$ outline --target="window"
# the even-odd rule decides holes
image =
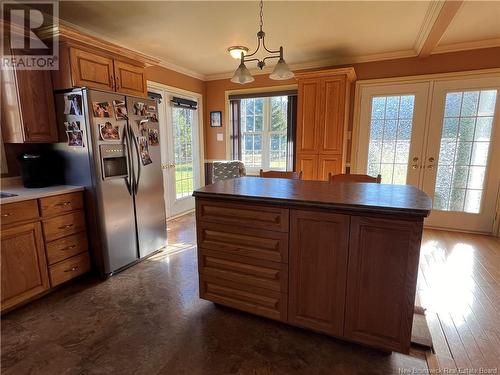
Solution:
[[[275,170],[287,170],[289,153],[289,136],[288,115],[289,96],[272,96],[268,97],[246,98],[240,100],[240,112],[239,121],[240,131],[241,153],[240,157],[248,170],[270,169]]]

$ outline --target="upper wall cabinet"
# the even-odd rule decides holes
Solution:
[[[354,68],[335,69],[296,74],[298,81],[298,96],[296,165],[298,170],[303,166],[307,166],[303,173],[303,179],[323,180],[327,179],[329,173],[341,173],[343,169],[343,161],[345,157],[345,136],[347,129],[349,96],[351,83],[355,80]]]
[[[53,73],[54,77],[54,89],[60,89],[74,87],[86,87],[109,91],[114,91],[125,94],[145,97],[147,94],[147,89],[145,73],[145,69],[143,65],[126,62],[117,59],[113,56],[97,51],[91,51],[87,49],[70,46],[62,45],[60,55],[61,53],[60,67],[59,71]]]
[[[37,70],[19,70],[5,67],[1,72],[1,83],[2,99],[1,108],[2,138],[5,143],[50,143],[57,142],[58,138],[51,78],[51,71]]]

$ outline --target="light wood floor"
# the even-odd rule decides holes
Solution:
[[[487,236],[426,229],[422,242],[416,304],[425,308],[427,318],[433,341],[435,354],[427,355],[429,369],[441,369],[443,373],[475,373],[465,369],[497,369],[495,373],[500,373],[500,239]],[[196,247],[196,236],[194,214],[188,214],[169,222],[169,251],[176,252]],[[412,349],[412,355],[421,356],[422,352]]]
[[[451,373],[481,373],[479,372],[458,372],[457,369],[495,369],[500,374],[500,239],[482,235],[468,234],[426,229],[424,233],[421,250],[417,292],[417,303],[427,309],[426,314],[434,345],[435,355],[428,357],[429,368],[451,369]]]

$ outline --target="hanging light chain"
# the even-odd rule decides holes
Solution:
[[[263,29],[263,0],[261,0],[260,3],[260,31],[264,30]]]

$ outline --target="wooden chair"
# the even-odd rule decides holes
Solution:
[[[260,177],[267,178],[280,178],[297,180],[301,180],[302,178],[302,172],[286,171],[268,171],[264,172],[261,168],[260,173]]]
[[[330,172],[329,175],[328,181],[331,183],[347,182],[358,183],[381,183],[381,177],[380,173],[377,177],[368,176],[370,175],[356,174],[342,174],[332,175]]]

